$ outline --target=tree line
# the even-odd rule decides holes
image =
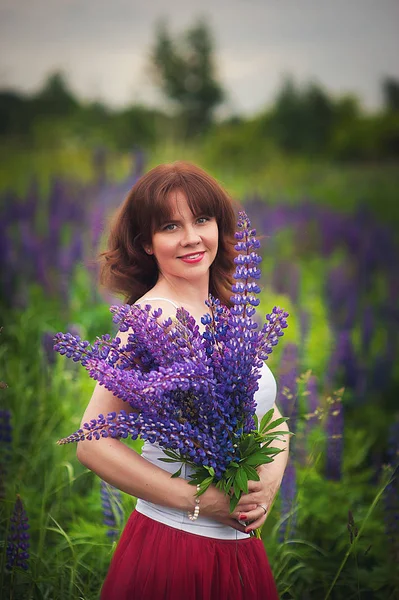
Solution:
[[[199,22],[179,36],[172,36],[165,22],[158,25],[153,46],[151,50],[149,67],[155,81],[168,101],[168,109],[156,109],[137,103],[119,110],[114,110],[99,102],[82,102],[72,91],[61,71],[51,74],[38,93],[25,95],[12,90],[0,90],[0,142],[16,141],[33,147],[51,147],[70,142],[95,147],[100,145],[119,150],[131,149],[134,145],[151,150],[160,140],[191,141],[205,144],[218,161],[255,161],[269,152],[277,151],[293,155],[319,156],[340,160],[381,160],[394,159],[399,156],[399,81],[388,77],[382,82],[383,108],[373,114],[365,113],[357,96],[347,95],[338,98],[332,97],[321,85],[314,83],[300,85],[290,78],[286,79],[277,93],[273,104],[251,117],[235,115],[223,120],[215,119],[215,110],[225,101],[226,93],[216,74],[214,41],[206,22]]]

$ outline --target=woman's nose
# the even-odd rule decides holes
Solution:
[[[193,245],[197,244],[201,242],[201,238],[197,231],[192,227],[188,227],[184,229],[182,238],[180,243],[184,246],[189,245]]]

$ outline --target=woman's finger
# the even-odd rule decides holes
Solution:
[[[249,493],[262,491],[263,488],[262,483],[261,481],[248,480],[248,491]]]
[[[252,526],[252,524],[260,519],[264,521],[268,512],[267,507],[264,503],[264,505],[258,505],[252,510],[244,512],[240,512],[238,515],[238,520],[242,522],[246,522],[247,524]]]
[[[247,532],[246,531],[246,525],[243,524],[239,522],[235,519],[233,518],[228,520],[227,524],[233,528],[243,533]]]
[[[250,503],[242,503],[240,502],[237,506],[234,512],[240,513],[246,513],[250,511],[252,511],[256,509],[258,505],[255,503],[254,502]]]
[[[264,500],[264,495],[259,492],[253,492],[249,494],[243,494],[241,497],[239,502],[237,506],[243,505],[246,504],[253,504],[257,505],[262,502],[262,497]]]
[[[251,522],[245,529],[245,533],[249,533],[257,529],[262,527],[266,519],[264,514],[264,516],[263,516],[255,521]]]
[[[267,512],[264,511],[262,507],[258,507],[257,511],[253,511],[254,513],[256,512],[256,516],[253,520],[250,518],[245,530],[246,533],[249,533],[254,530],[262,527],[265,522],[267,516]],[[262,512],[261,516],[260,514],[259,516],[259,508]]]

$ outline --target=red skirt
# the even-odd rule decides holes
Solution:
[[[253,537],[240,540],[222,540],[196,535],[167,526],[134,511],[130,517],[118,544],[102,589],[101,600],[278,600],[278,595],[266,554],[262,541]]]

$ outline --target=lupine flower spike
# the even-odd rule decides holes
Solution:
[[[11,425],[11,414],[9,410],[0,410],[0,498],[5,497],[5,487],[9,465],[11,458],[12,428]]]
[[[101,481],[101,501],[104,519],[103,522],[107,527],[107,536],[113,539],[117,538],[119,536],[121,529],[121,522],[123,518],[123,511],[121,506],[122,498],[119,490],[102,480]]]
[[[29,554],[28,550],[29,546],[29,536],[28,532],[29,527],[28,518],[21,499],[18,494],[17,497],[12,515],[10,519],[10,532],[8,536],[8,540],[6,552],[7,559],[6,566],[7,570],[11,570],[15,567],[19,567],[27,571],[28,567]]]

